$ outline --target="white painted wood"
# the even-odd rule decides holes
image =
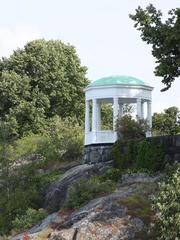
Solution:
[[[85,145],[103,143],[114,143],[117,139],[117,134],[115,130],[115,123],[118,116],[123,116],[123,104],[128,103],[128,104],[133,103],[137,103],[137,114],[139,118],[144,118],[144,105],[143,107],[144,102],[147,102],[147,119],[151,127],[152,124],[151,109],[151,93],[153,89],[152,87],[144,85],[143,86],[118,84],[119,85],[99,86],[88,86],[85,90],[86,105],[85,122]],[[110,130],[104,131],[101,130],[101,103],[113,103],[113,131]],[[90,102],[88,102],[92,100],[92,119],[90,120]],[[92,120],[92,131],[90,131],[90,125]],[[152,133],[147,133],[148,137]]]

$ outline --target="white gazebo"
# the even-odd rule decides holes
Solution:
[[[117,139],[117,134],[115,130],[115,126],[117,118],[123,116],[123,104],[136,104],[136,108],[137,112],[136,114],[138,118],[144,118],[144,105],[148,106],[147,107],[146,116],[150,126],[152,125],[151,106],[151,93],[153,88],[143,81],[133,77],[125,76],[112,76],[108,77],[102,78],[91,83],[85,90],[86,107],[85,118],[85,145],[97,144],[114,143]],[[113,126],[112,130],[101,130],[101,103],[112,103],[113,115]],[[90,111],[90,106],[92,106],[92,111]],[[147,136],[151,135],[150,131]]]

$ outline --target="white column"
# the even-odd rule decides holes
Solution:
[[[93,99],[92,102],[93,103],[92,106],[92,143],[96,143],[96,139],[97,125],[97,99]]]
[[[141,99],[139,98],[137,98],[137,118],[141,118]]]
[[[151,101],[147,101],[147,118],[148,124],[150,127],[151,129],[152,125],[152,120],[151,105]],[[151,137],[151,131],[149,131],[146,133],[146,137]]]
[[[116,123],[117,117],[118,119],[119,106],[118,102],[118,98],[116,97],[117,98],[113,98],[113,129],[115,132]]]
[[[150,127],[152,127],[152,118],[151,105],[151,101],[148,101],[147,104],[147,119]]]
[[[90,101],[88,100],[86,100],[85,113],[85,133],[88,133],[90,130]]]
[[[98,103],[97,106],[97,130],[100,131],[101,129],[101,103]]]
[[[119,106],[119,117],[122,117],[123,115],[123,103],[120,103]]]
[[[144,102],[141,102],[141,118],[144,119]]]

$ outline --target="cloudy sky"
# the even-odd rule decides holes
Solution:
[[[113,0],[0,0],[1,11],[0,20],[0,57],[10,55],[14,49],[21,47],[29,41],[40,38],[51,39],[58,39],[75,46],[83,65],[88,66],[88,77],[91,81],[109,75],[130,75],[141,79],[147,82],[155,88],[153,92],[153,111],[161,111],[165,108],[172,106],[178,106],[180,109],[180,79],[177,79],[169,91],[162,93],[159,91],[164,87],[161,83],[161,78],[155,77],[153,72],[155,65],[155,60],[151,54],[151,47],[146,45],[140,38],[140,34],[133,26],[133,21],[127,16],[131,13],[134,13],[138,6],[146,7],[149,3],[153,3],[158,9],[161,9],[165,18],[169,9],[180,7],[180,0]]]

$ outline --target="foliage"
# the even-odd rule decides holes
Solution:
[[[179,239],[180,237],[180,206],[179,202],[180,196],[180,167],[179,164],[173,174],[160,184],[160,193],[158,193],[154,200],[154,209],[158,212],[155,226],[156,228],[157,238],[155,239],[162,240],[170,240]]]
[[[137,169],[141,169],[142,168],[147,169],[153,171],[158,171],[163,169],[165,165],[164,155],[164,149],[162,145],[157,145],[152,142],[150,142],[146,140],[142,141],[137,145],[137,153],[135,165]]]
[[[134,112],[134,108],[133,104],[123,104],[123,114],[126,115],[130,115]]]
[[[134,171],[138,171],[140,170],[154,172],[158,171],[164,168],[165,164],[164,157],[164,147],[161,145],[157,145],[152,142],[148,141],[149,140],[136,141],[130,140],[132,141],[125,141],[119,140],[114,143],[112,151],[112,156],[114,160],[114,165],[115,167],[120,169],[121,170],[131,169]]]
[[[13,145],[14,150],[13,155],[14,160],[17,159],[25,159],[33,155],[37,156],[38,160],[44,160],[43,165],[46,163],[51,165],[56,162],[61,162],[66,160],[71,161],[81,158],[82,153],[83,149],[83,130],[81,126],[77,123],[75,119],[72,118],[63,120],[57,116],[50,120],[47,124],[43,134],[32,134],[24,137],[15,141]]]
[[[172,83],[176,78],[180,76],[180,50],[179,46],[180,38],[180,8],[172,9],[169,13],[169,17],[164,23],[162,20],[162,12],[157,10],[151,3],[144,11],[140,6],[136,11],[135,15],[130,15],[130,18],[135,21],[135,26],[141,33],[141,37],[143,41],[147,42],[147,44],[152,44],[152,54],[157,60],[158,65],[156,66],[155,71],[156,76],[160,76],[163,77],[162,83],[166,84],[163,90],[161,91],[165,91],[170,88]]]
[[[101,129],[104,130],[112,130],[113,126],[113,117],[112,104],[101,104]]]
[[[75,209],[79,208],[90,201],[91,200],[98,196],[99,196],[110,193],[115,189],[115,185],[112,181],[108,180],[104,182],[100,181],[98,178],[95,177],[90,179],[85,179],[83,178],[76,182],[70,187],[69,192],[69,196],[67,202],[66,202],[64,207],[67,209]]]
[[[17,216],[13,222],[13,229],[14,229],[19,232],[22,231],[26,230],[35,225],[46,217],[47,215],[46,211],[44,209],[40,209],[36,210],[37,209],[28,208],[25,215],[19,216]]]
[[[180,133],[180,112],[178,108],[174,106],[164,110],[164,113],[154,113],[152,119],[152,126],[153,134],[156,135],[175,135],[179,133]]]
[[[46,124],[46,120],[58,115],[62,118],[73,117],[82,122],[84,115],[84,96],[83,89],[88,83],[88,82],[85,76],[86,68],[81,66],[80,61],[74,47],[68,44],[67,45],[60,41],[54,41],[36,40],[26,44],[23,49],[18,49],[8,58],[3,58],[0,61],[0,96],[1,100],[0,105],[0,116],[1,120],[7,122],[11,130],[12,135],[21,136],[27,135],[27,133],[42,133]]]
[[[130,168],[130,167],[134,166],[134,162],[136,157],[136,141],[131,140],[127,142],[122,140],[119,140],[114,143],[112,151],[112,156],[114,160],[114,166],[119,169],[123,170],[124,169]]]
[[[134,195],[128,197],[120,200],[120,203],[126,206],[127,206],[128,210],[128,215],[130,215],[133,217],[137,217],[143,220],[144,223],[149,224],[151,221],[152,216],[154,216],[154,213],[151,208],[151,200],[146,196],[138,194],[134,194]]]
[[[137,120],[133,119],[131,115],[127,114],[122,117],[117,119],[116,126],[116,130],[119,138],[124,139],[122,140],[136,139],[140,139],[144,138],[146,133],[149,129],[149,127],[147,121],[143,119],[139,119]]]
[[[67,119],[62,120],[62,119],[58,117],[54,117],[50,122],[48,126],[47,131],[46,143],[41,150],[41,154],[44,156],[47,161],[56,161],[61,160],[59,161],[65,160],[72,161],[81,158],[83,150],[83,140],[84,138],[83,133],[83,129],[73,118]]]
[[[108,181],[106,180],[110,180],[114,182],[118,182],[121,178],[122,173],[120,169],[115,169],[117,168],[110,167],[105,173],[98,177],[99,180],[103,182]]]

